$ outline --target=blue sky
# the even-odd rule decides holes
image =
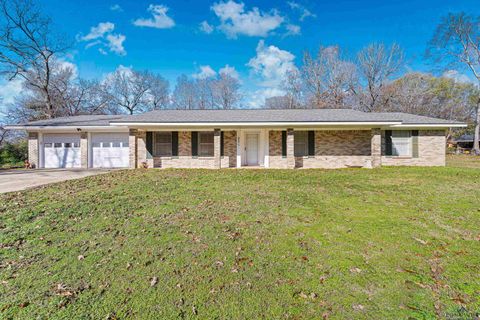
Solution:
[[[204,70],[203,75],[224,70],[238,74],[245,92],[245,103],[253,105],[267,95],[278,91],[278,79],[287,67],[300,63],[303,50],[315,50],[321,45],[325,46],[339,44],[350,56],[370,42],[398,43],[405,50],[408,60],[408,68],[414,70],[429,71],[429,67],[422,59],[426,46],[441,16],[451,12],[465,11],[472,14],[480,15],[480,6],[478,0],[435,0],[415,1],[411,0],[371,1],[338,0],[326,1],[301,0],[285,1],[226,1],[146,0],[130,1],[122,0],[102,1],[80,0],[41,0],[40,4],[55,23],[56,28],[74,41],[70,61],[76,65],[80,76],[87,78],[101,78],[121,66],[145,69],[160,73],[169,80],[173,89],[176,77],[183,73],[189,75],[197,74]],[[14,90],[0,89],[0,94],[11,95]]]

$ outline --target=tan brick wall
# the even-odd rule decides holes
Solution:
[[[236,131],[225,131],[224,134],[224,155],[221,160],[221,167],[224,168],[232,167],[236,167],[236,163],[237,141],[237,136]]]
[[[28,135],[28,160],[29,162],[32,166],[32,168],[38,168],[39,166],[39,150],[38,137],[38,133],[36,132],[29,132]]]
[[[375,168],[381,166],[381,144],[382,146],[381,139],[381,130],[377,128],[371,130],[371,158],[372,156],[371,162],[371,166]]]
[[[130,168],[137,168],[137,146],[136,148],[137,140],[137,130],[135,129],[130,129],[129,132],[129,160]]]
[[[418,145],[419,151],[418,158],[406,157],[399,157],[385,156],[385,132],[382,130],[382,165],[389,166],[445,166],[446,148],[446,134],[445,130],[419,130]]]
[[[82,132],[80,136],[80,147],[81,167],[84,168],[88,168],[88,150],[89,152],[88,143],[88,135],[86,132]]]
[[[287,168],[288,166],[286,157],[282,157],[282,131],[269,131],[269,168]]]
[[[315,132],[315,156],[302,158],[296,157],[296,163],[297,167],[310,168],[342,168],[356,166],[364,167],[371,162],[371,130],[320,130]]]

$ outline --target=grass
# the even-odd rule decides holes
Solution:
[[[178,319],[279,319],[433,319],[437,318],[472,319],[480,310],[480,169],[447,167],[443,168],[399,168],[328,170],[147,170],[121,171],[0,196],[0,318],[39,319]]]

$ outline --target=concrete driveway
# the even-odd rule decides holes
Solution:
[[[34,187],[61,181],[83,178],[88,176],[106,173],[112,170],[104,169],[41,169],[27,170],[19,169],[17,170],[0,170],[0,193],[4,193],[9,192],[23,190]]]

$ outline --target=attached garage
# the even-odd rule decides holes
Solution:
[[[44,168],[74,168],[81,167],[80,134],[44,134],[43,139],[43,148]]]
[[[128,133],[92,133],[91,136],[90,150],[91,158],[91,167],[96,168],[118,168],[129,167],[129,143],[128,145],[129,138]]]

